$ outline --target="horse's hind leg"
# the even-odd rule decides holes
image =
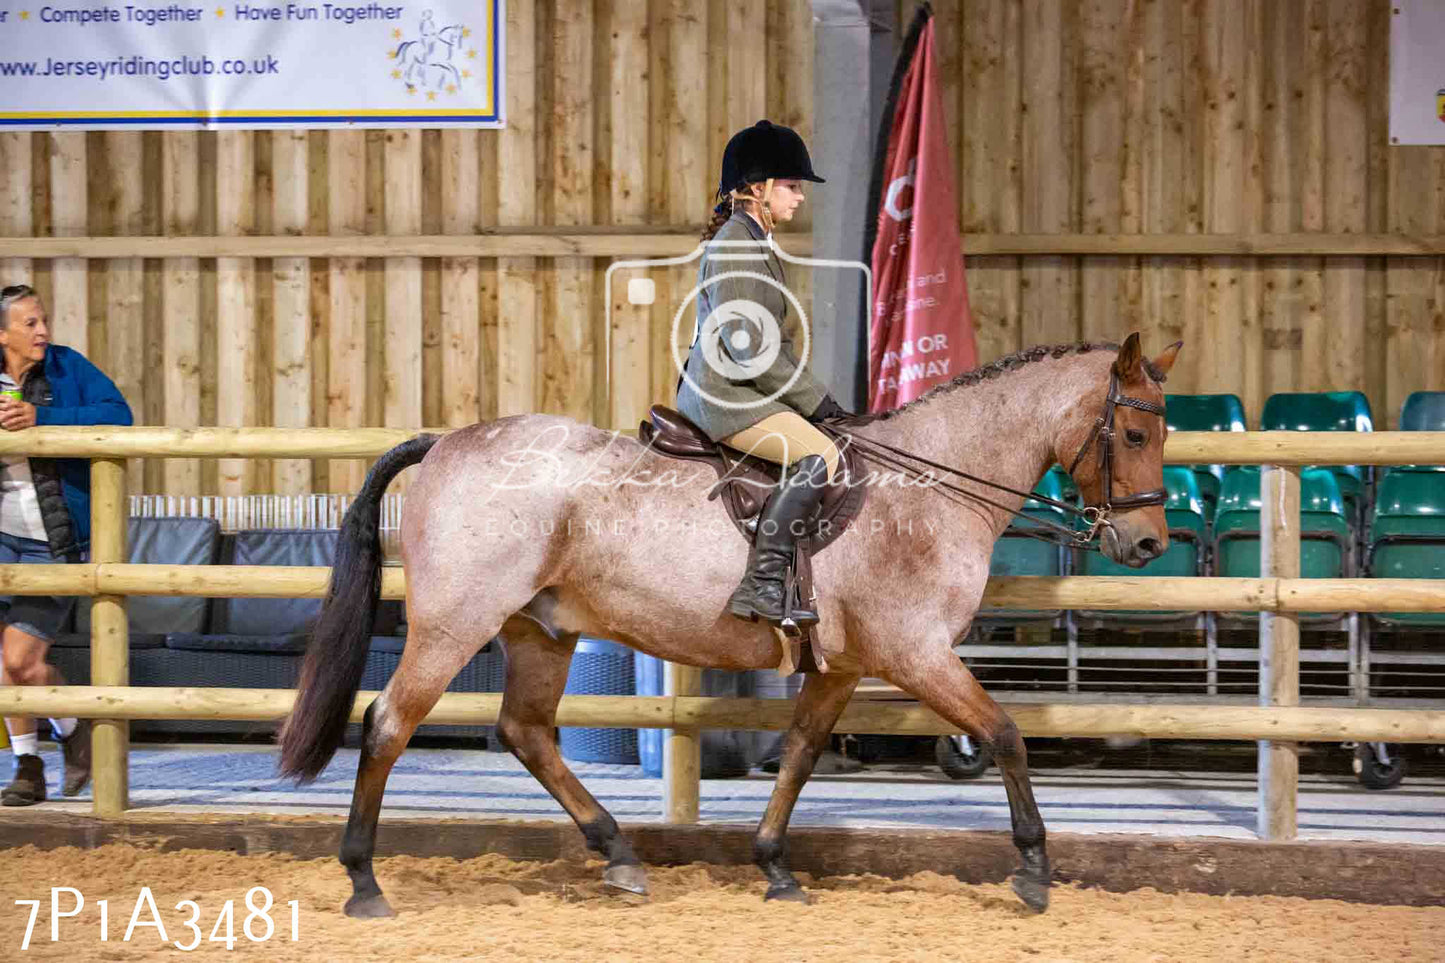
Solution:
[[[887,679],[911,694],[989,749],[1002,774],[1009,803],[1015,847],[1020,851],[1023,865],[1012,881],[1013,889],[1030,908],[1041,912],[1048,907],[1051,872],[1046,850],[1045,827],[1033,795],[1027,767],[1026,747],[1020,731],[1001,707],[984,691],[972,674],[947,647],[940,647],[926,657],[921,648],[915,661],[885,674]]]
[[[860,677],[835,674],[812,674],[805,679],[782,753],[778,778],[755,839],[754,860],[770,883],[765,899],[780,899],[807,902],[809,898],[786,866],[786,836],[787,826],[799,795],[811,774],[819,756],[826,747],[832,730],[858,683]]]
[[[484,643],[464,644],[445,635],[446,644],[428,645],[434,637],[414,626],[399,664],[384,690],[368,708],[364,716],[362,747],[349,816],[340,851],[340,860],[353,882],[353,894],[344,906],[347,916],[366,918],[394,916],[374,876],[372,865],[379,814],[389,773],[414,732],[456,674]]]
[[[498,737],[573,818],[590,848],[609,860],[603,876],[605,884],[630,893],[647,894],[646,872],[612,817],[583,786],[566,765],[553,738],[557,706],[564,691],[577,637],[555,641],[529,620],[514,617],[504,628],[507,662],[505,691],[497,728]]]

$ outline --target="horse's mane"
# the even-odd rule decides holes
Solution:
[[[938,396],[949,393],[961,387],[972,386],[1001,376],[1031,363],[1049,358],[1058,359],[1074,354],[1084,354],[1100,350],[1119,351],[1119,343],[1082,341],[1070,344],[1036,346],[1007,356],[959,375],[947,383],[937,386],[918,398],[898,408],[879,413],[854,415],[847,419],[847,424],[862,425],[878,421],[885,421],[924,405]],[[1149,360],[1144,360],[1146,372],[1157,382],[1164,382],[1164,374],[1156,369]]]

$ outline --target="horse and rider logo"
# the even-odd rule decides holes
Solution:
[[[388,58],[395,62],[390,77],[403,82],[409,94],[424,91],[428,100],[435,100],[438,94],[456,94],[473,73],[466,62],[475,60],[479,52],[467,43],[473,31],[461,23],[437,27],[432,10],[425,10],[421,17],[416,38],[405,39],[400,28],[393,30],[392,39],[400,42],[388,51]]]

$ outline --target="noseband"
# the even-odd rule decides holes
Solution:
[[[1167,503],[1167,494],[1164,487],[1132,495],[1114,498],[1112,473],[1115,432],[1114,425],[1116,406],[1122,405],[1163,417],[1167,414],[1164,407],[1144,400],[1120,394],[1118,390],[1118,374],[1111,371],[1110,385],[1103,412],[1096,420],[1092,430],[1081,446],[1067,473],[1073,478],[1076,469],[1095,441],[1099,441],[1099,455],[1102,484],[1102,503],[1084,506],[1084,517],[1091,525],[1091,531],[1106,523],[1107,516],[1116,510],[1124,511]]]

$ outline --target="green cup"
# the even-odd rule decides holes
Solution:
[[[23,400],[22,393],[20,389],[7,389],[0,392],[0,397],[12,398],[17,401]]]

